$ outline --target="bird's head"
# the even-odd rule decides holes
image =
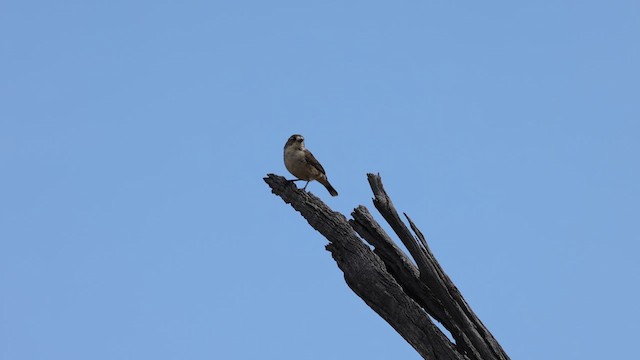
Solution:
[[[295,135],[290,136],[286,144],[285,143],[285,148],[292,146],[297,149],[304,149],[304,138],[303,136],[298,134],[293,134]]]

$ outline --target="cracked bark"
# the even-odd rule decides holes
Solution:
[[[402,221],[385,190],[379,175],[367,174],[369,183],[374,194],[373,204],[408,250],[411,257],[404,253],[376,221],[365,206],[359,205],[351,214],[353,218],[349,220],[341,213],[333,211],[317,197],[296,187],[293,183],[278,175],[269,174],[264,179],[273,192],[300,213],[314,229],[321,233],[330,242],[326,247],[343,273],[347,285],[371,308],[386,321],[425,359],[504,360],[510,359],[497,341],[472,311],[457,288],[446,274],[430,250],[424,236],[410,218],[405,214],[409,227]],[[455,342],[451,342],[441,330],[432,322],[431,317],[441,323],[451,334]]]

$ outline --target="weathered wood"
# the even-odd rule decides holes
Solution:
[[[375,196],[373,203],[394,230],[408,250],[416,264],[394,243],[364,206],[360,206],[352,212],[353,219],[348,221],[344,215],[333,211],[317,197],[298,188],[291,182],[280,176],[269,174],[264,180],[271,188],[273,193],[279,196],[301,214],[310,225],[329,240],[327,248],[343,273],[349,287],[386,321],[426,359],[507,360],[507,355],[470,309],[455,286],[444,272],[429,249],[425,238],[412,221],[407,217],[416,238],[400,218],[385,190],[378,175],[368,174],[370,184]],[[451,333],[457,344],[452,343],[433,323],[431,317],[442,323]],[[367,241],[374,249],[370,248],[358,235]]]
[[[509,358],[500,345],[468,305],[455,285],[446,274],[427,245],[426,239],[422,233],[408,216],[404,214],[417,237],[413,236],[401,219],[385,190],[380,176],[375,174],[366,174],[374,194],[374,205],[396,233],[408,250],[418,265],[421,281],[440,302],[444,308],[445,318],[436,317],[433,313],[435,309],[430,308],[430,303],[423,304],[429,313],[438,319],[454,338],[459,351],[467,355],[472,359],[485,360],[505,360]]]

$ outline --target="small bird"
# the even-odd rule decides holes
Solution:
[[[303,189],[305,190],[310,181],[316,180],[325,186],[332,196],[337,196],[338,192],[332,187],[327,178],[324,168],[313,155],[304,145],[304,137],[298,134],[294,134],[289,138],[284,147],[284,159],[285,165],[288,171],[298,179],[292,181],[304,180],[308,182]]]

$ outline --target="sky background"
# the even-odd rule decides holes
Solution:
[[[307,188],[347,216],[360,203],[374,210],[365,173],[379,172],[398,210],[407,212],[426,235],[438,260],[512,359],[632,359],[640,328],[640,143],[640,1],[451,2],[447,1],[0,1],[0,358],[8,360],[65,359],[420,359],[412,348],[348,288],[320,236],[261,180],[268,173],[286,174],[281,150],[290,134],[301,133],[341,195],[333,199],[318,182]]]

